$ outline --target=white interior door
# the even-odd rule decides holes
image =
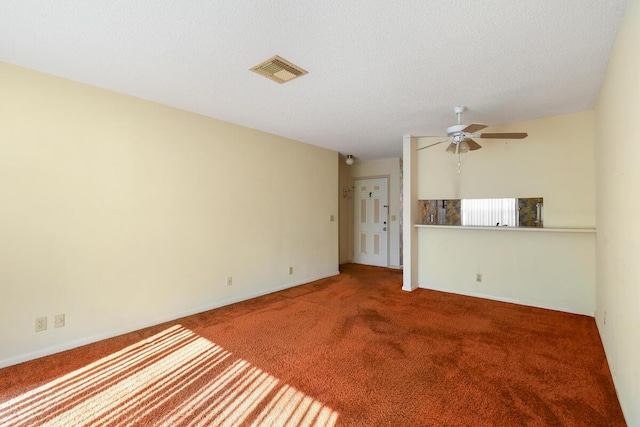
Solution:
[[[388,178],[375,178],[373,179],[359,179],[355,181],[354,196],[354,262],[362,264],[388,267]]]

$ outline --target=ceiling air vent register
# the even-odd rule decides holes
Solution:
[[[273,57],[251,68],[250,70],[281,84],[292,80],[303,75],[307,74],[307,71],[276,55]]]

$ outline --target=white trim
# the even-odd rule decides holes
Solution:
[[[152,321],[139,323],[130,327],[104,333],[45,348],[32,352],[0,360],[0,368],[2,368],[64,351],[121,335],[174,320],[184,317],[211,310],[290,288],[315,281],[339,275],[340,271],[335,271],[325,275],[313,277],[271,288],[239,297],[229,299],[187,310],[158,318]]]

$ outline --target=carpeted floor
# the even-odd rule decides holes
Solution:
[[[0,370],[0,425],[148,425],[429,426],[625,426],[593,318],[420,289],[410,293],[401,291],[401,271],[355,265],[343,265],[341,275],[218,309]]]

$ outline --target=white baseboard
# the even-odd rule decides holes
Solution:
[[[279,291],[326,278],[335,276],[340,274],[339,270],[327,274],[281,285],[245,295],[197,307],[187,310],[160,317],[147,322],[142,322],[129,327],[75,340],[35,351],[0,360],[0,368],[6,367],[43,357],[82,346],[142,329],[188,316],[222,307]]]
[[[526,306],[546,309],[574,314],[584,315],[592,317],[595,317],[595,312],[577,310],[552,304],[547,304],[533,303],[516,299],[492,295],[461,291],[447,288],[443,288],[420,284],[418,288],[432,290],[461,295],[498,301],[516,304]]]

